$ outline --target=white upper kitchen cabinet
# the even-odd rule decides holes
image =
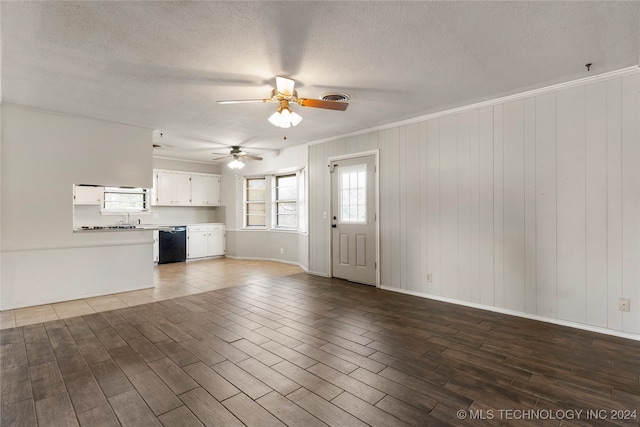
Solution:
[[[191,174],[191,205],[196,206],[220,206],[220,176],[207,174]]]
[[[187,173],[172,171],[164,171],[158,170],[155,174],[155,205],[187,206],[191,204],[191,176]]]
[[[81,205],[101,205],[103,201],[104,195],[104,187],[96,186],[74,185],[74,204]]]
[[[176,206],[220,206],[220,175],[186,172],[167,170],[154,170],[154,184],[155,196],[153,200],[153,205]]]

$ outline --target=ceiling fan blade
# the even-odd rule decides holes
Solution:
[[[214,161],[221,160],[232,156],[228,155],[224,155],[224,156],[213,158],[212,161]]]
[[[243,160],[244,159],[262,160],[264,159],[261,157],[260,157],[246,154],[241,156]]]
[[[343,102],[329,101],[320,100],[303,98],[298,98],[297,103],[302,106],[308,107],[328,109],[335,110],[344,111],[348,108],[348,103]]]
[[[263,102],[261,103],[271,102],[271,99],[247,99],[245,100],[227,100],[217,101],[218,104],[229,104],[248,103],[252,103]]]
[[[276,80],[277,91],[282,94],[287,95],[293,95],[294,93],[294,89],[295,81],[284,77],[280,77],[278,76],[277,75]]]

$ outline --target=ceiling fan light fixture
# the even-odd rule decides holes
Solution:
[[[268,118],[268,121],[275,126],[282,128],[289,128],[297,125],[301,122],[303,118],[298,114],[290,110],[288,106],[288,102],[284,99],[277,111]]]
[[[301,122],[303,118],[298,114],[294,112],[291,112],[290,115],[291,126],[296,126]]]
[[[282,120],[281,110],[278,110],[269,117],[268,120],[272,124],[277,127],[286,128],[290,127],[290,124],[288,125],[284,122]]]
[[[291,126],[291,113],[289,109],[287,108],[283,108],[280,113],[280,126],[286,128],[292,127]]]
[[[234,155],[234,159],[230,162],[229,161],[228,166],[232,169],[238,169],[238,170],[243,168],[245,164],[241,161],[235,156]]]

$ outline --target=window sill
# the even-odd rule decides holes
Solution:
[[[145,211],[100,211],[101,215],[112,215],[121,216],[129,214],[130,215],[140,216],[141,215],[149,215],[152,213],[148,210],[143,210]]]

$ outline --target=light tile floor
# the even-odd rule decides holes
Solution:
[[[67,318],[163,300],[232,286],[267,277],[282,276],[299,273],[303,271],[299,266],[268,261],[238,260],[226,258],[216,258],[179,263],[154,266],[154,287],[146,289],[76,300],[3,311],[0,312],[0,329],[4,329]]]

